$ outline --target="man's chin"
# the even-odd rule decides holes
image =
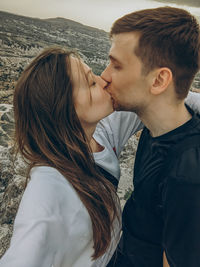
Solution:
[[[125,110],[123,106],[122,106],[117,102],[113,100],[113,109],[116,111],[121,111]]]
[[[112,98],[111,97],[114,111],[127,111],[127,107],[126,107],[123,105],[122,105],[117,101]]]
[[[127,106],[121,105],[120,104],[115,102],[113,106],[114,111],[128,111],[129,112],[133,110]]]
[[[121,111],[124,110],[119,107],[115,107],[114,110],[115,111]]]
[[[115,111],[119,111],[120,110],[119,107],[118,103],[112,98],[111,97],[112,101],[113,109]]]

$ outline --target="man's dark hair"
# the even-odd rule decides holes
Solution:
[[[186,97],[193,80],[200,67],[200,27],[195,17],[185,10],[177,8],[167,7],[161,7],[159,8],[142,10],[128,14],[114,22],[110,32],[110,37],[116,34],[131,32],[138,32],[140,35],[138,45],[134,52],[142,61],[145,74],[147,74],[155,68],[163,67],[167,67],[172,71],[174,84],[178,98],[182,99]]]

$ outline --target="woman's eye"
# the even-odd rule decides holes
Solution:
[[[95,86],[96,85],[96,81],[93,81],[91,85],[91,86]]]

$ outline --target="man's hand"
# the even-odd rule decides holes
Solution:
[[[170,267],[167,260],[165,252],[163,254],[163,267]]]

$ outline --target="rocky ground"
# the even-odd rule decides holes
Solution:
[[[16,15],[6,12],[0,11],[0,103],[9,103],[11,100],[11,94],[14,87],[15,83],[23,70],[32,59],[41,52],[44,48],[52,46],[59,46],[75,50],[79,53],[85,62],[92,68],[95,73],[100,74],[107,64],[109,47],[110,47],[110,43],[108,35],[105,31],[78,23],[74,21],[62,18],[40,19]]]
[[[0,257],[2,256],[8,247],[12,233],[12,229],[14,220],[23,192],[24,185],[25,185],[27,166],[23,161],[19,155],[16,157],[14,152],[12,139],[13,133],[14,122],[13,115],[13,110],[12,105],[8,104],[0,104],[0,173],[0,243]],[[120,181],[118,193],[122,206],[124,206],[125,201],[129,196],[132,189],[132,169],[137,143],[138,138],[135,136],[130,139],[125,148],[121,154],[120,160],[121,170],[121,181]]]

